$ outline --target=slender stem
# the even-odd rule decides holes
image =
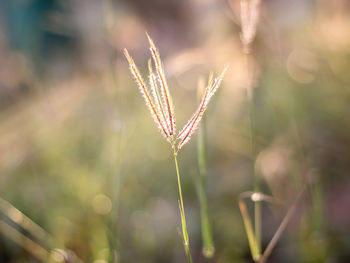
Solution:
[[[173,153],[176,170],[177,176],[178,187],[180,200],[179,203],[180,213],[182,225],[182,230],[184,246],[188,261],[188,263],[192,263],[192,260],[189,248],[189,241],[187,229],[186,224],[185,210],[184,209],[182,193],[180,177],[178,165],[177,156],[177,152],[175,148],[175,144],[174,140],[172,145],[173,151]]]
[[[198,158],[198,163],[200,180],[199,189],[198,189],[200,205],[201,219],[201,230],[202,234],[203,248],[202,252],[205,258],[211,258],[214,256],[215,250],[213,242],[211,227],[209,219],[208,209],[207,192],[207,180],[206,157],[206,152],[205,137],[206,139],[205,130],[205,116],[203,116],[202,123],[199,129],[198,134],[198,146],[197,150]]]
[[[250,132],[251,146],[252,166],[254,181],[254,192],[259,194],[260,190],[260,184],[259,177],[257,173],[255,168],[256,156],[256,136],[255,132],[256,128],[255,118],[254,95],[252,81],[253,83],[253,74],[251,65],[249,63],[249,57],[250,53],[245,51],[245,62],[247,77],[247,96],[249,107],[249,114]],[[258,254],[261,254],[261,200],[255,200],[254,205],[254,219],[255,239],[256,245],[258,249]]]
[[[105,166],[106,172],[109,176],[107,178],[107,183],[108,191],[112,201],[112,210],[108,218],[106,218],[108,231],[107,238],[109,246],[109,262],[113,263],[117,262],[117,249],[119,227],[118,222],[118,217],[120,198],[120,190],[122,182],[122,173],[121,169],[122,157],[122,128],[111,143],[116,144],[113,148],[118,150],[111,155],[108,155],[108,162]],[[118,80],[116,72],[116,52],[110,40],[113,39],[113,27],[116,22],[113,7],[113,0],[103,0],[101,4],[106,39],[109,49],[109,76],[112,83],[109,83],[115,92],[114,98],[120,98]],[[119,119],[123,121],[122,117],[123,99],[119,99],[118,103],[114,103],[111,96],[107,96],[108,102],[107,106],[111,115],[114,115],[110,109],[115,108]]]
[[[251,140],[252,150],[251,148],[252,154],[252,165],[254,180],[254,192],[259,194],[260,190],[260,185],[259,176],[255,168],[256,158],[256,148],[255,127],[255,110],[253,98],[253,93],[252,91],[252,96],[249,102],[250,106],[250,118]],[[261,252],[261,200],[255,200],[254,203],[254,218],[255,234],[257,245],[259,255]]]
[[[185,220],[186,220],[184,210],[183,200],[182,193],[181,183],[180,178],[178,164],[177,158],[177,154],[178,153],[174,152],[174,159],[176,168],[177,176],[178,187],[180,200],[181,209]],[[186,225],[185,223],[185,227],[186,229]],[[185,240],[186,242],[186,237]]]
[[[243,200],[240,197],[240,200],[238,202],[241,213],[243,219],[244,225],[248,240],[251,253],[252,257],[254,261],[258,261],[260,257],[259,251],[255,237],[251,221],[247,208]]]

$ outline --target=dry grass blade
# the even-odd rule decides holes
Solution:
[[[24,229],[34,237],[39,240],[43,243],[49,242],[50,241],[50,237],[46,231],[41,227],[24,214],[18,209],[11,204],[11,203],[0,197],[0,212],[7,216],[12,221],[17,224]]]
[[[184,127],[179,133],[176,140],[180,140],[179,144],[178,145],[178,150],[189,141],[194,132],[199,128],[200,122],[212,96],[213,96],[218,88],[219,87],[224,75],[228,68],[228,66],[227,66],[220,75],[219,77],[214,80],[214,84],[209,81],[209,85],[206,88],[200,104],[195,113],[190,119]]]
[[[176,131],[176,123],[175,119],[174,108],[171,96],[168,87],[165,76],[164,71],[160,57],[159,53],[153,41],[147,33],[145,34],[147,35],[149,42],[150,46],[150,50],[152,54],[152,57],[154,61],[157,74],[159,83],[161,87],[161,94],[163,98],[164,102],[166,106],[166,116],[169,123],[170,128],[169,133],[170,136],[174,135]]]
[[[138,85],[140,91],[144,98],[146,105],[149,109],[154,120],[156,125],[164,137],[168,139],[169,141],[170,137],[169,134],[166,128],[163,124],[155,106],[153,102],[152,101],[144,81],[142,77],[133,60],[126,49],[124,49],[124,53],[129,63],[130,69]]]
[[[42,262],[48,262],[48,258],[50,257],[50,251],[52,251],[53,237],[41,227],[18,209],[9,202],[4,199],[0,197],[0,233],[4,235],[25,250],[39,261]],[[80,259],[73,253],[74,257],[74,262],[81,263],[84,262]],[[68,252],[68,250],[64,249],[59,249],[64,253]],[[68,260],[64,262],[73,262]]]
[[[307,189],[307,185],[304,185],[303,189],[301,190],[289,208],[286,214],[278,228],[268,245],[265,250],[259,261],[259,263],[265,263],[272,252],[282,234],[286,228],[292,217],[292,216],[297,208]]]
[[[29,253],[41,262],[47,262],[48,255],[48,251],[40,245],[35,242],[19,231],[13,227],[8,223],[4,221],[0,220],[0,232],[5,235],[10,239]]]

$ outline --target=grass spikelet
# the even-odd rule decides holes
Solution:
[[[241,36],[241,40],[243,44],[243,49],[245,53],[250,53],[250,46],[253,41],[255,37],[260,13],[260,4],[261,0],[241,0],[240,5],[241,3],[241,25],[242,31]]]

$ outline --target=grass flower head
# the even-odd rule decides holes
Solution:
[[[153,40],[147,34],[153,61],[155,67],[155,71],[153,71],[153,66],[150,59],[148,64],[149,72],[149,86],[148,88],[133,60],[125,48],[124,53],[129,63],[130,70],[137,83],[141,93],[144,98],[146,106],[149,108],[155,124],[161,133],[168,141],[177,152],[187,143],[190,141],[191,137],[199,127],[202,117],[208,106],[210,100],[219,87],[226,71],[227,66],[218,77],[211,81],[209,81],[206,87],[201,101],[196,111],[183,128],[177,133],[176,130],[176,121],[172,99],[165,76],[164,70],[158,50],[154,44]]]
[[[158,129],[171,145],[173,152],[174,159],[176,170],[179,194],[179,206],[181,219],[183,243],[187,257],[188,263],[192,262],[189,246],[189,240],[182,194],[179,169],[177,159],[177,152],[187,143],[198,128],[204,113],[208,106],[210,100],[217,90],[227,69],[227,66],[220,75],[212,81],[211,79],[206,87],[200,104],[193,115],[182,129],[177,134],[176,129],[176,122],[172,98],[168,87],[162,63],[158,50],[154,44],[153,40],[147,34],[155,70],[154,72],[151,59],[148,63],[149,73],[149,86],[148,88],[133,60],[125,48],[124,53],[129,63],[130,70],[136,81],[140,91]]]

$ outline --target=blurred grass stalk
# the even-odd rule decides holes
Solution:
[[[113,154],[109,157],[106,164],[108,176],[109,194],[112,199],[112,210],[108,219],[107,218],[108,232],[108,241],[110,250],[109,258],[110,262],[114,263],[118,261],[118,255],[119,251],[117,246],[118,242],[118,217],[120,198],[120,192],[122,181],[122,173],[121,169],[122,157],[122,140],[123,130],[121,130],[116,134],[111,136],[117,136],[117,138],[113,138],[111,142],[115,147],[112,148],[117,150],[112,152]],[[116,72],[117,68],[116,63],[115,51],[112,40],[114,34],[113,29],[116,22],[112,0],[105,0],[101,2],[106,36],[108,46],[110,49],[111,57],[109,61],[109,75],[111,82],[107,84],[114,86],[109,89],[111,90],[117,90],[116,93],[118,93],[118,84]],[[122,120],[122,116],[120,102],[118,94],[113,96],[118,99],[117,104],[109,97],[108,105],[110,109],[117,107],[118,120]]]
[[[243,200],[240,199],[238,203],[242,216],[244,224],[245,229],[247,236],[252,257],[254,261],[258,261],[258,258],[259,260],[261,254],[256,237],[255,233],[254,235],[254,230],[252,226],[251,220],[245,204],[244,204]]]
[[[252,166],[254,181],[254,191],[256,194],[260,194],[260,180],[255,168],[256,158],[257,154],[256,151],[255,120],[254,89],[253,85],[254,77],[254,69],[250,59],[251,53],[251,44],[253,43],[256,33],[258,22],[259,21],[260,5],[261,0],[240,0],[241,10],[241,39],[243,47],[243,51],[245,60],[245,65],[247,81],[246,87],[247,95],[247,99],[249,106],[249,116],[250,132],[251,150]],[[257,199],[254,202],[254,232],[246,210],[241,210],[246,230],[253,259],[257,262],[261,255],[261,200]]]
[[[38,260],[42,262],[46,262],[48,255],[48,250],[52,242],[51,238],[48,233],[19,210],[15,207],[9,202],[5,200],[0,197],[0,232],[6,236],[19,246],[21,247]],[[27,232],[27,234],[22,233],[21,228]],[[6,221],[5,217],[9,218]],[[31,238],[27,236],[31,236]]]
[[[251,57],[251,44],[253,43],[256,33],[259,17],[261,0],[241,0],[241,26],[242,32],[241,37],[243,48],[247,81],[246,87],[247,95],[247,99],[249,106],[249,116],[250,134],[252,166],[254,181],[254,192],[248,192],[240,194],[239,206],[242,216],[253,260],[260,263],[265,263],[288,224],[296,208],[307,188],[307,184],[305,184],[303,188],[299,193],[289,208],[281,223],[263,253],[262,250],[261,243],[261,209],[262,201],[271,202],[274,198],[267,196],[260,192],[260,179],[256,169],[256,159],[257,155],[256,144],[256,123],[254,97],[254,88],[253,84],[254,80],[254,64]],[[254,203],[254,229],[245,203],[243,202],[243,198],[249,196]]]
[[[23,213],[9,202],[0,197],[0,233],[4,234],[9,239],[22,248],[38,261],[43,262],[52,262],[53,258],[55,258],[55,254],[60,254],[59,257],[66,262],[73,262],[82,263],[83,261],[73,253],[65,248],[60,249],[55,247],[54,249],[55,239],[40,226]],[[75,259],[72,261],[71,257]]]
[[[270,196],[261,193],[251,192],[245,192],[241,193],[238,202],[239,206],[243,219],[245,228],[247,235],[252,257],[255,261],[261,263],[265,263],[275,247],[282,234],[286,228],[292,217],[295,211],[307,189],[308,184],[305,184],[302,189],[298,194],[295,199],[289,207],[287,211],[278,228],[262,254],[261,249],[258,245],[259,245],[256,235],[254,232],[251,221],[246,205],[243,200],[245,198],[250,198],[255,204],[258,200],[261,204],[262,201],[273,204],[284,204],[276,199]]]
[[[203,246],[202,251],[203,255],[208,259],[213,258],[215,251],[214,243],[213,242],[211,226],[209,218],[208,208],[207,187],[206,150],[206,116],[204,115],[202,119],[202,122],[199,128],[198,135],[198,142],[197,146],[198,162],[199,178],[198,189],[198,193],[200,204],[201,228]],[[199,101],[203,95],[204,91],[204,79],[200,78],[198,85],[198,95]],[[212,78],[212,73],[209,82],[210,82]]]
[[[255,167],[257,154],[256,151],[255,118],[255,107],[253,97],[252,85],[250,83],[249,87],[251,94],[248,94],[249,111],[250,133],[251,143],[252,165],[253,174],[254,182],[254,193],[260,194],[260,179]],[[256,200],[252,199],[254,202],[254,218],[255,240],[255,244],[257,255],[261,256],[261,201],[257,198]],[[248,60],[248,54],[246,54],[246,59],[247,67],[245,68],[249,69]],[[254,257],[253,255],[254,260],[258,260]],[[249,82],[251,82],[251,78],[250,80]]]
[[[0,232],[6,236],[15,243],[19,246],[25,250],[35,258],[41,262],[46,262],[49,254],[47,250],[37,243],[22,233],[21,231],[14,227],[10,224],[4,221],[0,220]]]
[[[251,147],[251,156],[253,176],[253,183],[254,193],[258,195],[260,194],[260,179],[258,174],[256,170],[256,159],[257,155],[256,144],[256,127],[255,112],[253,79],[254,77],[253,63],[251,63],[251,55],[249,47],[244,47],[243,49],[245,61],[245,65],[247,80],[246,88],[247,92],[247,99],[249,114],[250,143]],[[261,200],[252,198],[254,205],[254,231],[251,223],[246,210],[241,210],[242,216],[244,223],[250,247],[252,255],[254,261],[258,261],[261,254]]]

